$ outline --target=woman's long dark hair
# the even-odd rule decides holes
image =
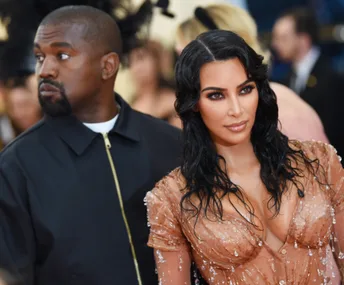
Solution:
[[[255,121],[251,134],[251,140],[255,154],[261,166],[260,175],[262,181],[271,195],[269,203],[270,207],[275,209],[275,216],[279,213],[282,195],[287,189],[288,180],[295,185],[299,196],[304,197],[303,185],[297,179],[305,175],[299,166],[300,162],[314,175],[319,165],[318,161],[308,159],[300,149],[290,147],[288,138],[278,130],[278,108],[275,94],[269,85],[267,77],[267,66],[262,63],[263,57],[259,55],[240,37],[233,32],[221,30],[213,30],[200,35],[183,50],[177,63],[175,72],[176,78],[176,94],[177,98],[175,106],[178,114],[183,122],[184,144],[183,159],[181,167],[181,174],[185,177],[187,191],[181,201],[181,206],[184,211],[196,211],[197,221],[200,211],[204,210],[205,216],[210,208],[217,218],[222,219],[223,211],[221,199],[232,192],[241,201],[250,214],[254,216],[254,209],[246,199],[239,186],[233,183],[228,176],[226,169],[221,168],[220,161],[225,162],[224,158],[218,155],[215,146],[199,113],[194,110],[199,100],[200,92],[200,70],[203,65],[210,62],[238,58],[243,65],[248,76],[254,80],[257,86],[259,97]],[[191,201],[191,197],[197,197],[199,204]],[[188,202],[191,207],[186,207],[184,202]]]

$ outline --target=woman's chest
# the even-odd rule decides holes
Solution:
[[[270,210],[266,210],[262,207],[258,207],[256,202],[250,203],[254,212],[244,211],[244,207],[240,206],[234,203],[231,207],[224,203],[222,220],[210,213],[207,215],[200,213],[196,222],[196,217],[188,217],[183,214],[181,222],[184,234],[190,242],[194,250],[201,255],[222,267],[228,268],[232,265],[241,264],[256,257],[259,253],[262,247],[268,247],[271,252],[277,252],[287,243],[294,243],[301,247],[317,248],[328,244],[333,220],[331,203],[325,190],[316,185],[308,185],[304,197],[298,197],[297,193],[294,188],[289,191],[294,191],[283,196],[280,210],[277,216],[272,216]]]

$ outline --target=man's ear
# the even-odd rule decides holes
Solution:
[[[120,64],[119,56],[116,53],[112,52],[103,56],[101,60],[102,75],[102,79],[105,80],[106,80],[112,77],[116,76],[117,73],[119,68]]]

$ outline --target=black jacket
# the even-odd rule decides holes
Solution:
[[[313,107],[318,114],[323,124],[326,133],[330,141],[337,149],[340,155],[344,156],[344,126],[342,118],[342,114],[344,106],[344,78],[334,71],[328,58],[321,54],[312,69],[305,88],[299,93],[300,97]],[[289,87],[291,83],[291,73],[285,83]]]
[[[4,149],[0,156],[0,266],[23,278],[26,285],[62,285],[72,284],[89,285],[138,284],[127,234],[111,169],[105,147],[103,136],[91,131],[74,117],[59,118],[47,117]],[[152,250],[146,246],[149,230],[147,223],[146,209],[143,200],[146,192],[152,189],[155,183],[178,165],[181,152],[180,131],[162,121],[132,110],[120,97],[116,95],[121,110],[116,125],[108,134],[111,144],[110,152],[118,175],[126,213],[134,243],[143,284],[149,285],[157,284],[157,279]]]

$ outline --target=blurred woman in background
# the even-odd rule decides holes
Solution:
[[[27,76],[18,77],[8,80],[5,84],[3,90],[3,95],[5,106],[5,113],[11,127],[9,136],[5,142],[7,143],[38,122],[43,116],[38,100],[37,95],[38,94],[37,81],[34,75],[29,75]],[[0,127],[1,134],[5,136],[5,130]]]
[[[180,125],[175,114],[174,105],[175,98],[174,87],[168,77],[170,77],[173,70],[172,65],[172,54],[165,50],[161,44],[150,39],[144,46],[133,49],[129,55],[129,69],[135,85],[135,93],[134,100],[132,104],[133,108],[139,111],[167,121],[172,124],[176,125]]]

